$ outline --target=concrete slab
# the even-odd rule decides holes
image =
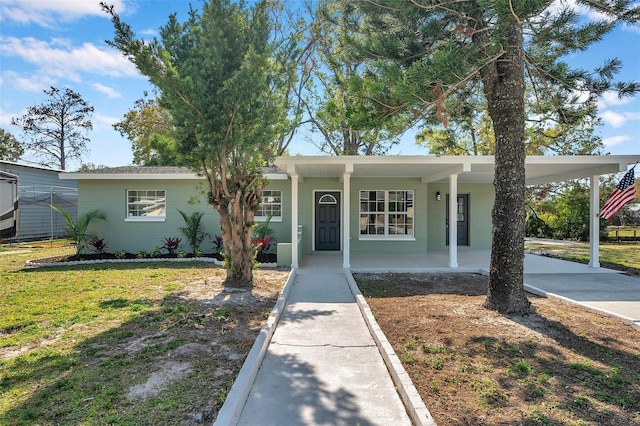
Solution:
[[[256,425],[410,425],[412,417],[418,424],[431,425],[435,424],[386,339],[377,325],[355,283],[349,283],[350,272],[342,270],[342,254],[303,257],[278,318],[276,328],[260,361],[256,360],[255,364],[261,363],[254,380],[245,386],[248,399],[236,398],[240,421],[223,424]],[[535,255],[527,254],[525,258],[525,287],[536,293],[565,299],[619,317],[640,329],[640,278],[627,276],[615,271]],[[489,252],[462,248],[459,252],[459,269],[446,268],[447,253],[438,252],[417,256],[351,256],[352,270],[412,272],[442,270],[453,272],[473,271],[486,273],[489,263]],[[396,390],[396,384],[409,408],[409,417]]]
[[[241,414],[238,425],[399,425],[412,425],[409,417],[396,390],[375,342],[371,336],[353,296],[341,266],[339,256],[314,257],[312,262],[303,260],[284,310]]]
[[[640,278],[609,271],[601,273],[566,273],[562,274],[552,273],[525,274],[525,285],[533,287],[534,292],[538,290],[550,295],[562,297],[591,308],[615,315],[634,323],[640,322]]]

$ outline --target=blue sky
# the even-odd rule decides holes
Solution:
[[[132,158],[129,141],[123,138],[112,128],[146,91],[152,91],[152,87],[119,52],[107,46],[104,40],[113,38],[113,30],[110,20],[100,9],[98,0],[0,0],[0,126],[21,139],[20,129],[10,125],[11,117],[21,116],[29,106],[39,104],[46,100],[43,90],[53,86],[59,88],[67,87],[79,93],[95,110],[93,117],[94,129],[90,133],[89,153],[83,162],[98,165],[115,166],[131,164]],[[599,113],[605,124],[600,133],[610,154],[640,154],[640,97],[620,99],[612,92],[600,98]],[[603,41],[585,52],[566,59],[572,65],[590,69],[603,64],[605,59],[617,57],[623,61],[621,79],[640,81],[640,25],[619,27]],[[186,19],[189,0],[111,0],[124,21],[130,24],[138,35],[151,38],[172,12],[177,12],[179,21]],[[390,154],[410,155],[427,153],[426,149],[415,145],[410,131]],[[292,154],[320,154],[303,131],[290,148]],[[80,163],[71,163],[69,169],[76,169]],[[201,1],[193,0],[192,4],[197,8]]]

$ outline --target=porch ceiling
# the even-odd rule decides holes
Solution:
[[[417,178],[425,182],[448,182],[450,174],[458,174],[458,183],[492,183],[494,176],[494,156],[445,156],[441,157],[429,156],[340,156],[296,156],[294,157],[278,157],[275,162],[276,166],[289,175],[296,174],[303,178],[341,178],[345,172],[351,172],[351,178]],[[619,156],[528,156],[525,163],[527,184],[536,184],[608,174],[626,170],[628,165],[640,162],[640,155]]]

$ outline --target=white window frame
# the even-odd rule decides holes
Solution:
[[[167,206],[166,201],[166,190],[156,189],[155,190],[149,189],[128,189],[126,192],[126,211],[125,222],[164,222],[166,219]],[[155,197],[155,203],[160,204],[160,203],[164,204],[164,215],[151,216],[137,215],[132,214],[130,210],[130,205],[135,204],[136,206],[136,202],[131,202],[130,199],[135,191],[137,198],[139,198],[143,192],[145,194],[141,196],[148,198]],[[137,205],[142,205],[146,204],[150,206],[154,204],[149,202],[145,203],[138,201]],[[152,195],[151,193],[156,193]]]
[[[361,234],[360,224],[358,230],[359,240],[384,240],[415,241],[415,191],[411,189],[373,190],[375,189],[365,190],[363,189],[359,191],[359,214],[358,212],[359,224],[364,219],[368,221],[368,216],[372,214],[383,216],[383,224],[384,234]],[[389,232],[390,228],[390,224],[389,217],[397,213],[404,214],[407,218],[411,218],[411,234],[394,234]],[[390,210],[390,200],[389,193],[405,192],[405,200],[408,193],[411,193],[411,203],[405,211],[396,212]],[[363,199],[363,193],[370,193],[368,192],[384,193],[384,210],[363,210],[363,203],[370,203]]]
[[[274,206],[279,206],[280,215],[273,215],[271,218],[271,222],[282,222],[283,218],[282,213],[283,215],[283,191],[278,189],[274,189],[270,190],[268,189],[262,191],[262,201],[258,207],[254,220],[257,222],[267,222],[269,219],[269,215],[260,215],[258,214],[261,209],[263,205]],[[275,192],[279,192],[279,202],[265,202],[266,194],[267,192],[271,193]],[[270,193],[268,196],[272,196]],[[269,211],[273,211],[270,208]]]

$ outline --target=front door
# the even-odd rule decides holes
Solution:
[[[340,250],[340,192],[315,192],[315,250]]]
[[[457,245],[469,245],[469,194],[458,194],[457,199]],[[447,195],[446,210],[446,244],[449,245],[449,230],[448,226],[449,216],[449,195]]]

